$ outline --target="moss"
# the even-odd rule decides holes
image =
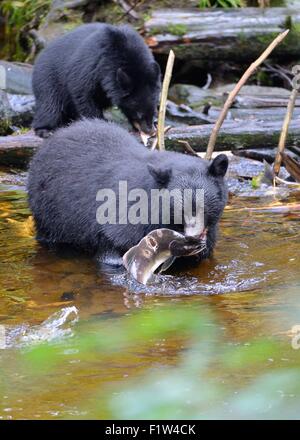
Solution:
[[[185,25],[179,24],[172,24],[167,27],[167,32],[173,34],[171,35],[181,36],[185,35],[187,32],[187,28]]]
[[[152,36],[157,35],[162,33],[164,31],[160,28],[158,27],[154,27],[150,29],[148,33],[148,35]]]
[[[81,20],[73,20],[75,21],[68,22],[63,25],[63,27],[66,32],[70,31],[74,29],[83,23],[82,22]]]
[[[11,130],[10,122],[6,118],[0,120],[0,136],[8,135],[12,133],[12,128]]]
[[[15,136],[22,134],[25,134],[29,132],[31,129],[31,127],[25,127],[21,126],[23,127],[19,127],[17,131],[11,134]]]

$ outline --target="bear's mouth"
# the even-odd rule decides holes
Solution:
[[[132,121],[131,122],[133,127],[140,133],[141,137],[144,136],[149,138],[155,135],[156,131],[155,127],[149,128],[147,128],[141,125],[146,125],[139,122],[140,121],[134,120]],[[143,141],[143,138],[142,139]]]
[[[194,255],[199,254],[205,250],[207,246],[207,238],[208,228],[206,227],[202,228],[199,233],[199,228],[191,228],[190,226],[186,226],[184,232],[187,239],[190,238],[195,239],[200,242],[198,243],[200,244],[199,248],[190,254],[190,255]]]

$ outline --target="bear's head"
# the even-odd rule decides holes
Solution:
[[[209,256],[214,246],[216,238],[217,226],[227,201],[228,192],[226,183],[224,178],[228,167],[228,159],[226,155],[222,154],[218,155],[214,160],[208,161],[198,158],[180,154],[166,152],[163,159],[163,153],[157,153],[161,156],[160,164],[151,163],[147,165],[150,174],[154,180],[152,183],[156,188],[167,189],[170,195],[170,210],[171,212],[169,225],[162,222],[163,226],[173,229],[183,233],[188,236],[199,238],[205,243],[206,248],[202,256]],[[178,223],[178,212],[181,211],[182,222]],[[181,198],[176,196],[181,193]]]
[[[140,77],[135,72],[128,69],[120,68],[117,71],[117,81],[121,91],[119,101],[117,104],[128,119],[134,128],[145,133],[150,134],[154,133],[154,122],[157,115],[157,110],[161,83],[160,78],[161,77],[159,65],[154,60],[147,68]]]

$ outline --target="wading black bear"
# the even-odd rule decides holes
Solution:
[[[77,121],[69,126],[58,130],[52,136],[45,140],[43,146],[34,157],[30,165],[28,189],[29,193],[29,203],[36,223],[37,239],[51,247],[59,245],[68,245],[98,255],[101,260],[106,262],[120,264],[122,255],[152,230],[165,227],[194,236],[201,235],[205,229],[206,249],[199,255],[200,259],[210,255],[215,243],[218,223],[227,199],[227,189],[224,178],[228,165],[228,158],[221,153],[211,162],[195,157],[175,152],[150,151],[125,130],[115,124],[95,119]],[[150,205],[150,193],[168,189],[168,191],[190,189],[193,195],[196,189],[204,189],[204,218],[200,228],[196,226],[191,212],[183,212],[181,223],[175,224],[173,215],[176,203],[171,208],[170,223],[164,223],[160,219],[158,223],[152,224],[152,214],[163,209],[161,205]],[[149,211],[148,216],[142,223],[128,222],[129,210],[136,204],[136,194],[140,189],[148,198],[144,204]],[[124,212],[118,218],[113,214],[109,223],[99,224],[99,210],[110,195],[117,211]],[[126,185],[128,192],[134,190],[126,206],[127,193],[120,196],[120,182]],[[184,204],[177,200],[180,213],[186,209]],[[82,146],[88,147],[88,153]]]
[[[136,129],[149,133],[153,130],[153,121],[156,113],[160,89],[160,66],[155,62],[152,54],[138,33],[129,26],[116,26],[100,23],[94,23],[81,26],[63,36],[56,39],[43,50],[37,59],[34,67],[32,84],[36,102],[36,108],[33,124],[36,134],[42,137],[46,137],[55,129],[81,117],[103,119],[103,110],[111,105],[118,106]]]

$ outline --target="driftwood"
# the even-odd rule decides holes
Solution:
[[[281,63],[285,60],[294,60],[299,58],[300,48],[299,26],[300,22],[300,10],[297,6],[287,8],[265,8],[210,9],[202,11],[195,9],[167,9],[154,11],[151,17],[145,24],[146,41],[155,53],[167,55],[172,48],[178,60],[187,60],[194,65],[202,67],[206,64],[212,65],[227,62],[247,63],[257,58],[277,34],[288,27],[292,29],[284,43],[275,50],[272,59],[277,60]]]
[[[245,84],[250,77],[262,63],[284,39],[288,34],[290,30],[287,30],[279,34],[257,59],[257,60],[252,63],[244,73],[238,82],[229,94],[217,120],[214,126],[209,140],[205,157],[210,160],[212,156],[219,131],[226,117],[228,112],[240,90]]]
[[[27,165],[30,159],[34,153],[42,144],[43,140],[35,135],[32,131],[25,134],[6,136],[0,137],[0,164],[3,165],[18,167],[23,167]]]
[[[162,86],[160,102],[158,118],[157,134],[158,146],[159,150],[164,150],[165,148],[164,133],[165,135],[165,121],[166,111],[167,97],[173,69],[175,57],[174,52],[171,50],[169,54],[166,68]]]
[[[275,148],[278,143],[278,139],[281,131],[282,121],[225,121],[219,133],[217,150],[231,150],[270,148]],[[43,140],[32,133],[34,132],[29,132],[25,134],[0,137],[0,165],[6,165],[20,167],[25,167],[33,154],[42,144]],[[165,133],[165,143],[167,149],[172,149],[183,152],[184,148],[179,140],[187,141],[196,152],[205,152],[207,143],[212,129],[213,124],[205,124],[196,126],[172,128]],[[300,136],[300,120],[296,119],[291,122],[289,129],[287,144],[291,150],[298,147],[292,147],[299,144]]]
[[[282,154],[285,148],[287,135],[288,135],[289,126],[293,115],[295,104],[298,92],[297,89],[293,89],[291,93],[286,113],[283,123],[282,130],[280,135],[278,147],[278,151],[275,160],[274,167],[273,167],[275,176],[276,175],[277,177],[279,173],[282,160]]]
[[[278,143],[278,139],[281,131],[282,125],[282,121],[225,121],[219,133],[217,146],[216,150],[236,150],[249,148],[253,148],[257,149],[262,147],[267,148],[275,147]],[[195,151],[202,152],[206,151],[206,145],[210,136],[212,128],[212,124],[170,129],[166,136],[166,148],[182,151],[183,149],[178,140],[184,140],[188,142]],[[288,146],[299,144],[300,136],[300,119],[291,122],[287,141]]]
[[[290,174],[295,180],[295,181],[300,183],[300,162],[297,161],[284,152],[281,152],[282,159],[285,167]]]
[[[250,121],[225,121],[219,133],[217,150],[237,150],[251,148],[258,149],[262,147],[274,148],[278,143],[278,139],[280,134],[282,123],[281,121]],[[30,158],[33,154],[42,144],[43,140],[32,133],[34,132],[29,132],[25,134],[0,137],[0,164],[19,167],[23,167],[27,165]],[[184,150],[183,145],[177,141],[182,140],[187,141],[196,152],[205,152],[207,143],[212,129],[213,124],[206,124],[204,125],[196,125],[188,127],[172,128],[165,134],[165,140],[166,148],[180,151]],[[291,122],[287,142],[288,147],[299,144],[300,132],[300,120],[296,119]]]
[[[222,107],[226,99],[228,94],[233,88],[235,84],[230,84],[212,89],[205,90],[196,86],[184,84],[175,84],[170,89],[169,94],[169,98],[176,103],[183,103],[198,111],[203,109],[204,106],[208,103],[216,107]],[[287,106],[290,94],[289,90],[283,88],[258,86],[252,85],[245,85],[236,97],[233,104],[233,108],[243,108],[248,109],[259,108],[263,109],[267,108],[282,107],[285,111]],[[297,97],[295,105],[296,107],[300,107],[300,97]]]
[[[249,159],[251,159],[262,162],[266,161],[269,165],[274,163],[277,152],[277,147],[273,148],[250,149],[237,150],[233,150],[232,152],[235,156],[239,157],[243,157]],[[300,155],[293,151],[296,148],[294,147],[290,148],[287,148],[286,151],[290,157],[291,157],[297,160],[300,158]]]

